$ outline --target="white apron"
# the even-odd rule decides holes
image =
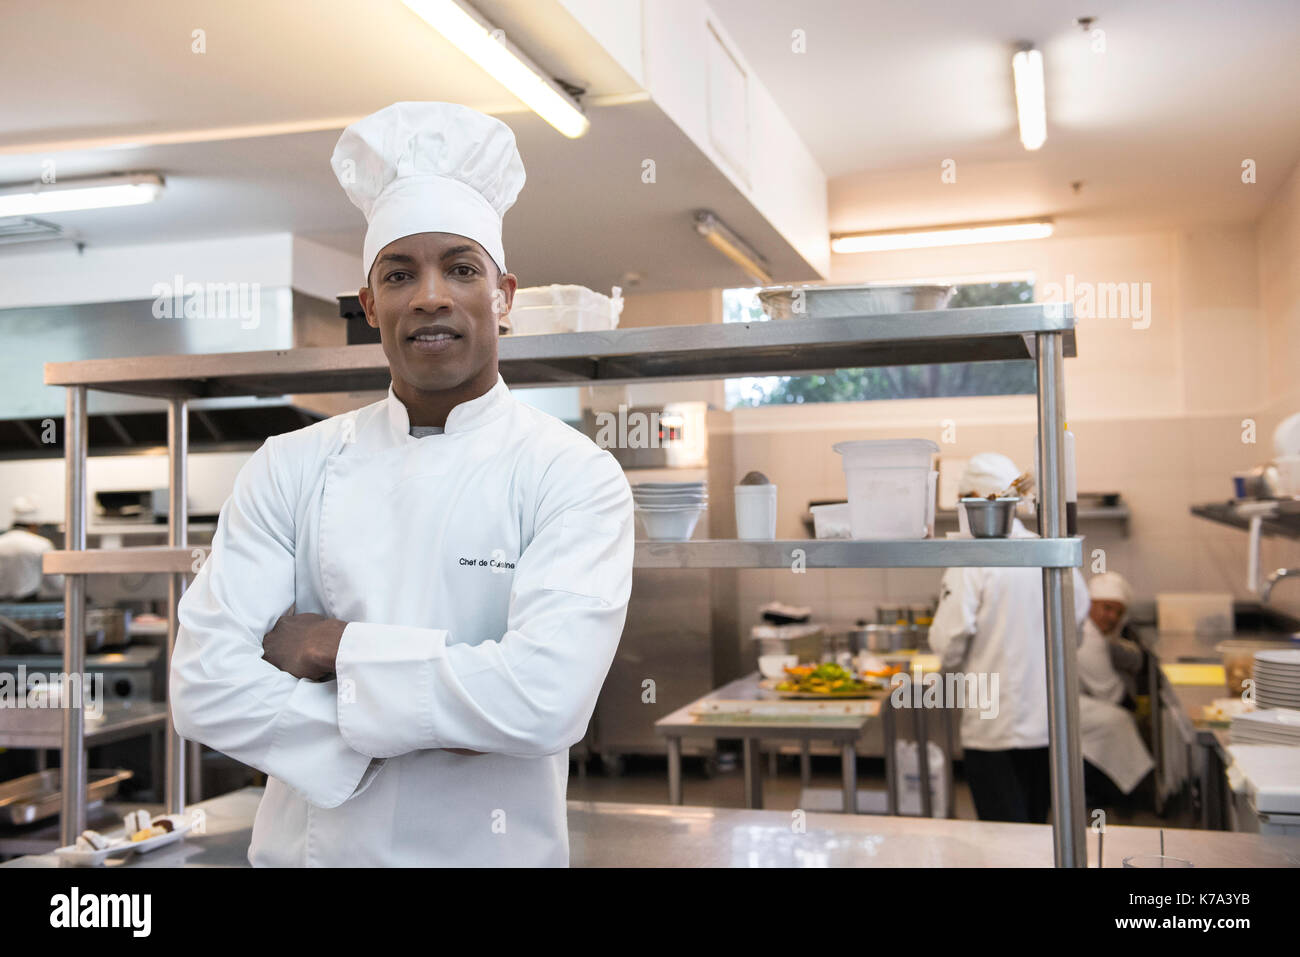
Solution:
[[[565,807],[569,747],[582,738],[621,633],[630,587],[633,540],[631,499],[626,480],[614,459],[565,424],[514,400],[501,380],[492,391],[451,411],[444,434],[412,439],[404,406],[394,398],[269,441],[243,470],[221,517],[212,555],[184,597],[172,677],[173,717],[180,732],[268,773],[268,785],[254,825],[250,862],[275,866],[564,866],[569,861]],[[316,612],[347,621],[332,682],[299,681],[260,660],[261,637],[291,603],[297,612]],[[459,756],[447,747],[488,753]]]
[[[1133,716],[1121,706],[1082,694],[1079,703],[1081,751],[1084,757],[1108,776],[1122,793],[1129,794],[1155,765],[1139,734]]]

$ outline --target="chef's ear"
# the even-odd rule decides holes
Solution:
[[[374,310],[373,296],[368,285],[360,288],[358,294],[359,299],[364,311],[367,324],[373,328],[379,328],[378,320]]]
[[[499,294],[496,298],[501,305],[500,313],[508,314],[512,308],[514,295],[517,289],[518,283],[517,277],[510,273],[504,273],[499,275],[497,283]]]

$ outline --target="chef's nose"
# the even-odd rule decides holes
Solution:
[[[409,306],[414,310],[430,314],[452,309],[453,302],[450,292],[450,280],[437,269],[427,271],[420,277],[416,291]]]

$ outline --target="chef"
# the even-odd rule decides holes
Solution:
[[[525,173],[511,129],[497,120],[456,104],[396,103],[346,128],[331,160],[342,187],[367,218],[360,297],[368,322],[379,329],[393,381],[385,400],[267,441],[242,469],[220,517],[211,553],[183,598],[171,676],[171,703],[177,731],[265,772],[269,780],[253,826],[249,862],[273,866],[567,866],[566,792],[569,748],[582,738],[621,634],[630,590],[633,549],[632,500],[617,461],[571,427],[514,399],[497,370],[498,318],[510,307],[517,279],[506,271],[501,221],[523,185]]]
[[[1138,678],[1144,663],[1141,646],[1124,634],[1124,620],[1132,600],[1131,585],[1117,572],[1104,572],[1093,576],[1088,583],[1091,602],[1088,619],[1085,623],[1078,659],[1081,691],[1092,697],[1119,705],[1132,706],[1137,696]]]
[[[980,819],[1045,824],[1050,806],[1050,771],[1048,735],[1046,660],[1041,570],[1037,568],[962,567],[947,569],[941,582],[940,599],[928,635],[933,652],[940,656],[943,671],[988,676],[988,688],[997,674],[997,707],[967,701],[960,726],[965,774]],[[959,480],[959,496],[985,496],[1002,493],[1021,473],[1009,457],[991,452],[973,456]],[[1074,570],[1075,624],[1081,627],[1089,609],[1084,578]],[[1036,537],[1015,517],[1010,538]]]
[[[1093,575],[1088,584],[1091,603],[1078,651],[1081,747],[1085,761],[1085,783],[1089,806],[1119,805],[1134,791],[1155,765],[1139,733],[1132,712],[1125,706],[1135,703],[1138,676],[1145,662],[1142,647],[1122,634],[1124,618],[1132,601],[1132,591],[1127,581],[1115,571]]]
[[[42,570],[43,556],[55,547],[50,540],[40,535],[36,505],[27,496],[19,496],[12,504],[13,519],[11,528],[0,534],[0,600],[12,601],[36,598],[52,598],[61,596],[64,577],[57,575],[44,575]]]

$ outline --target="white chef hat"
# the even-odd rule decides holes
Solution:
[[[363,246],[363,264],[368,282],[370,269],[381,250],[395,240],[421,232],[444,232],[464,236],[480,244],[504,273],[505,263],[502,239],[502,216],[514,203],[526,177],[513,132],[501,121],[464,106],[438,102],[398,102],[358,121],[343,130],[331,158],[332,168],[351,201],[362,211],[369,223]]]
[[[26,496],[19,496],[12,503],[13,523],[27,524],[35,522],[38,509],[31,499]]]
[[[1105,572],[1093,576],[1088,583],[1089,595],[1092,600],[1107,600],[1120,602],[1127,607],[1131,606],[1133,594],[1131,586],[1122,575],[1116,572]]]
[[[1018,478],[1021,472],[1012,460],[1004,455],[992,452],[979,453],[970,459],[960,478],[958,492],[960,496],[972,495],[982,497],[996,494],[1005,490]]]

